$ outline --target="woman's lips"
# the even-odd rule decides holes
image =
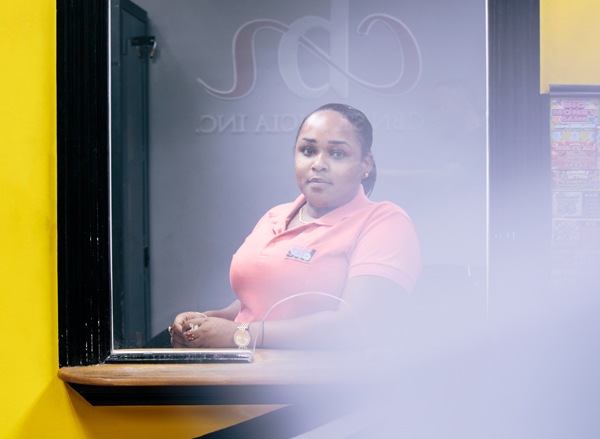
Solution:
[[[331,182],[325,179],[318,177],[313,177],[311,178],[310,178],[306,181],[310,184],[331,184]]]

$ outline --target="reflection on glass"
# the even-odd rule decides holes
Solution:
[[[293,149],[297,127],[306,113],[326,102],[344,102],[362,109],[373,122],[379,178],[371,199],[393,201],[410,214],[420,236],[424,266],[423,285],[431,284],[429,272],[485,273],[486,252],[486,129],[485,2],[476,0],[415,2],[394,0],[336,1],[310,0],[297,5],[284,1],[182,0],[174,4],[164,0],[136,0],[136,5],[119,9],[132,11],[128,19],[116,15],[113,0],[112,27],[112,76],[113,318],[116,348],[142,347],[169,325],[180,311],[219,309],[235,299],[228,282],[230,259],[259,218],[272,206],[295,199],[299,192],[293,177]],[[150,46],[138,37],[154,37],[157,45],[153,59],[148,57]],[[127,76],[138,68],[142,81]],[[143,11],[147,12],[147,30],[143,29]]]

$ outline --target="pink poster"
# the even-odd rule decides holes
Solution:
[[[600,121],[599,117],[600,99],[574,97],[550,99],[550,129],[551,163],[553,184],[552,201],[553,220],[552,227],[552,242],[554,250],[554,261],[555,273],[577,273],[583,271],[596,271],[600,269],[600,158],[598,138],[600,130]]]

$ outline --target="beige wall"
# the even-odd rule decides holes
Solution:
[[[262,408],[239,407],[91,407],[56,378],[58,361],[57,344],[56,195],[55,2],[50,0],[21,0],[17,2],[0,1],[0,39],[2,43],[0,79],[0,220],[0,278],[2,282],[0,346],[4,349],[0,359],[2,385],[0,395],[0,437],[82,438],[193,437],[252,416]],[[541,0],[541,35],[542,91],[546,91],[549,84],[596,84],[600,81],[600,28],[596,23],[600,10],[597,0]]]

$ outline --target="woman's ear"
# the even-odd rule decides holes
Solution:
[[[372,153],[369,153],[363,157],[362,160],[362,174],[364,178],[365,174],[369,174],[371,171],[373,167],[374,159]]]

